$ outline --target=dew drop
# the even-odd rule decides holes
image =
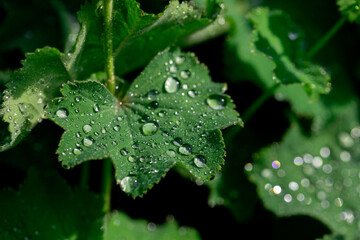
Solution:
[[[169,93],[174,93],[178,91],[180,87],[180,83],[176,78],[171,77],[167,78],[167,79],[164,84],[165,91]]]
[[[170,66],[169,70],[171,71],[169,72],[176,73],[178,71],[178,67],[173,65],[171,66]]]
[[[90,137],[85,137],[83,140],[83,145],[87,147],[91,146],[93,143],[93,139],[89,138]]]
[[[147,94],[147,98],[150,100],[155,97],[159,94],[159,91],[155,90],[150,90]]]
[[[128,161],[130,162],[134,162],[135,160],[135,156],[132,155],[128,157]]]
[[[253,169],[253,165],[251,163],[247,163],[246,165],[245,163],[244,169],[248,172],[252,171]]]
[[[74,148],[73,152],[75,155],[79,155],[84,151],[80,148]]]
[[[183,63],[185,60],[185,59],[186,58],[182,57],[179,56],[175,58],[175,59],[176,64],[180,64],[179,65]]]
[[[188,144],[186,144],[184,145],[179,147],[179,152],[183,155],[191,155],[192,151],[192,147]]]
[[[167,150],[166,152],[168,156],[173,158],[174,157],[176,156],[176,152],[173,150]]]
[[[277,186],[274,186],[272,190],[274,194],[275,193],[277,195],[281,193],[282,189],[279,185],[275,185]]]
[[[176,146],[181,146],[183,144],[183,140],[180,138],[178,137],[174,139],[173,144]]]
[[[188,92],[188,96],[192,98],[195,98],[197,95],[195,91],[191,90],[189,91]]]
[[[94,104],[93,109],[95,113],[99,112],[100,109],[98,105],[96,104]]]
[[[88,124],[87,124],[83,126],[83,130],[85,133],[89,133],[92,129],[92,127]]]
[[[153,109],[157,109],[159,107],[159,103],[156,101],[152,101],[149,105],[149,107]]]
[[[81,97],[80,96],[76,96],[75,98],[75,102],[80,102],[81,101]]]
[[[120,129],[120,126],[118,125],[114,126],[113,128],[117,133]]]
[[[133,191],[136,186],[137,182],[136,180],[131,177],[127,176],[128,177],[124,177],[120,182],[121,189],[126,193],[129,193]]]
[[[56,116],[59,118],[63,118],[61,119],[67,118],[69,113],[67,109],[63,108],[58,109],[56,112]]]
[[[206,103],[207,103],[209,107],[215,110],[219,110],[224,109],[227,103],[225,97],[220,95],[211,95],[206,99]]]
[[[154,123],[147,123],[143,125],[141,129],[142,129],[142,133],[146,136],[149,136],[155,134],[157,132],[158,128]]]
[[[203,155],[199,155],[195,157],[194,160],[194,164],[199,168],[204,168],[206,166],[207,160]]]
[[[272,162],[272,167],[275,169],[279,169],[281,165],[282,164],[278,161],[276,160]]]
[[[191,72],[189,70],[185,70],[180,72],[180,77],[184,79],[188,79],[191,75]]]
[[[120,150],[121,155],[126,156],[128,153],[128,151],[124,148]]]

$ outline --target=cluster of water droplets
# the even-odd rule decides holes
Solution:
[[[256,171],[265,183],[262,188],[271,196],[282,198],[283,202],[278,204],[288,204],[303,208],[305,211],[307,206],[312,206],[318,209],[331,209],[330,212],[334,221],[339,222],[344,222],[348,224],[354,224],[360,229],[359,209],[353,204],[360,199],[360,173],[359,164],[356,159],[360,156],[359,146],[360,134],[360,127],[354,127],[350,132],[339,132],[337,138],[338,146],[331,145],[321,147],[316,154],[306,153],[296,156],[291,159],[281,159],[277,154],[273,154],[267,161],[268,167],[258,168],[257,164],[254,165],[250,163],[245,165],[246,172],[252,172]]]

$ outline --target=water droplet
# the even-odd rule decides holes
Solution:
[[[117,121],[121,122],[123,119],[120,115],[118,118],[117,116]]]
[[[81,97],[80,96],[76,96],[75,98],[75,102],[80,102],[81,101]]]
[[[175,59],[176,64],[180,64],[179,65],[183,63],[185,60],[185,59],[186,58],[182,57],[179,56],[175,58]]]
[[[169,72],[176,73],[178,71],[178,67],[173,65],[171,66],[170,66],[169,70],[171,71]]]
[[[98,105],[96,104],[94,104],[93,109],[95,113],[99,112],[100,109]]]
[[[272,192],[276,194],[277,195],[281,193],[282,189],[279,185],[277,185],[272,188]]]
[[[74,148],[73,152],[75,155],[79,155],[84,151],[80,148]]]
[[[184,79],[188,79],[191,75],[191,72],[189,70],[185,70],[180,72],[180,77]]]
[[[289,194],[285,194],[284,197],[284,201],[288,203],[290,203],[292,200],[292,196]]]
[[[173,158],[174,157],[176,156],[176,152],[173,150],[167,150],[167,152],[166,152],[168,156]]]
[[[312,165],[316,168],[318,168],[322,166],[323,164],[323,160],[319,157],[314,157],[312,161]]]
[[[76,135],[77,138],[80,138],[81,137],[81,133],[79,132],[77,132]]]
[[[183,140],[182,139],[177,137],[177,138],[174,139],[173,144],[176,146],[181,146],[183,144]]]
[[[178,91],[180,87],[180,83],[176,78],[171,77],[167,78],[167,79],[164,84],[165,91],[169,93],[174,93]]]
[[[165,111],[161,111],[157,114],[161,117],[163,117],[168,113]]]
[[[210,106],[209,107],[215,110],[219,110],[224,109],[227,103],[225,97],[220,95],[211,95],[206,99],[206,103]]]
[[[294,191],[298,190],[299,186],[297,182],[291,181],[289,184],[289,188]]]
[[[302,158],[298,156],[294,158],[294,164],[297,166],[301,166],[303,163],[304,162]]]
[[[199,155],[194,158],[194,163],[197,167],[202,168],[206,166],[207,160],[203,155]]]
[[[322,147],[320,150],[320,155],[324,158],[328,158],[330,155],[330,149],[327,147]]]
[[[137,184],[137,181],[131,177],[127,176],[128,177],[124,177],[120,182],[121,189],[126,193],[128,193],[132,192],[135,188]]]
[[[245,170],[249,172],[253,170],[253,165],[251,163],[247,163],[244,167]]]
[[[192,147],[188,144],[186,144],[180,147],[179,148],[179,152],[183,155],[191,155],[192,151]]]
[[[340,159],[344,162],[349,162],[351,159],[351,154],[347,151],[342,151],[340,154]]]
[[[156,230],[156,226],[157,227],[155,223],[151,222],[149,223],[148,223],[147,227],[148,231],[152,232]]]
[[[85,133],[89,133],[92,129],[92,127],[88,124],[87,124],[83,126],[83,130]]]
[[[117,125],[112,128],[117,132],[121,129],[119,125]]]
[[[294,32],[292,32],[292,31],[288,33],[288,38],[291,40],[295,40],[299,37],[298,33]]]
[[[338,207],[342,207],[343,203],[343,200],[339,197],[335,199],[335,202]]]
[[[192,98],[195,98],[197,95],[195,91],[191,90],[189,91],[188,92],[188,96]]]
[[[93,143],[93,139],[89,138],[90,137],[85,137],[83,140],[83,145],[87,147],[91,146]]]
[[[149,107],[153,109],[157,109],[159,107],[159,103],[156,101],[152,101],[149,105]]]
[[[143,125],[142,128],[142,133],[147,136],[149,136],[155,134],[157,132],[158,128],[155,124],[156,123],[147,123]]]
[[[134,162],[135,160],[135,156],[132,155],[128,157],[128,161],[130,162]]]
[[[56,116],[59,118],[63,118],[61,119],[67,118],[69,113],[67,109],[63,108],[58,109],[56,112]]]
[[[341,133],[340,133],[338,137],[340,142],[342,145],[343,146],[347,148],[352,147],[354,145],[354,141],[352,137],[351,137],[349,133],[343,132]]]
[[[272,162],[272,167],[275,169],[279,169],[281,165],[282,164],[278,161],[276,160]]]
[[[147,94],[147,98],[150,100],[155,97],[159,94],[159,91],[155,90],[150,90]]]
[[[128,153],[128,151],[124,148],[120,150],[121,155],[126,156]]]

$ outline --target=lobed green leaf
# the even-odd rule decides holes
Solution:
[[[256,183],[259,194],[264,202],[265,206],[280,216],[301,215],[308,215],[318,219],[328,226],[336,234],[343,235],[345,239],[357,239],[360,233],[359,228],[359,186],[360,182],[359,177],[360,170],[359,165],[359,137],[358,104],[353,102],[334,118],[333,122],[321,131],[311,136],[304,136],[299,126],[294,124],[290,129],[280,144],[275,143],[272,147],[265,149],[259,153],[255,160],[254,165],[247,168],[251,179]]]
[[[65,85],[62,91],[62,97],[50,103],[47,109],[47,116],[66,130],[60,143],[58,151],[60,161],[67,167],[72,167],[90,159],[99,159],[110,157],[114,163],[117,181],[125,192],[136,196],[141,195],[154,185],[175,164],[183,166],[199,179],[208,180],[219,171],[223,163],[224,145],[220,129],[236,124],[239,120],[235,107],[230,98],[224,94],[226,85],[212,82],[206,68],[197,61],[192,54],[184,54],[177,50],[166,50],[157,56],[131,85],[124,98],[118,100],[100,83],[93,81],[76,82]]]

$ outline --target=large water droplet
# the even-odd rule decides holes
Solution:
[[[199,155],[194,158],[194,163],[197,167],[202,168],[206,166],[207,160],[203,155]]]
[[[225,97],[220,95],[211,95],[206,99],[206,103],[210,106],[209,107],[215,110],[219,110],[224,109],[227,103]]]
[[[188,92],[188,96],[192,98],[195,98],[197,95],[195,91],[191,90],[189,91]]]
[[[173,150],[167,150],[167,152],[166,152],[168,156],[173,158],[174,157],[176,156],[176,152]]]
[[[88,124],[87,124],[83,126],[83,130],[85,133],[89,133],[92,129],[92,127]]]
[[[128,193],[132,192],[135,188],[137,184],[137,180],[136,180],[131,177],[127,176],[128,177],[124,177],[120,182],[121,189],[126,193]]]
[[[83,145],[87,147],[91,146],[93,143],[93,139],[89,138],[90,137],[85,137],[83,140]]]
[[[165,91],[169,93],[174,93],[178,91],[180,87],[180,83],[176,78],[171,77],[167,78],[167,79],[164,84]]]
[[[143,125],[142,128],[142,133],[147,136],[148,136],[152,135],[156,133],[158,129],[157,125],[154,124],[156,123],[147,123]]]
[[[191,155],[192,151],[192,147],[188,144],[186,144],[180,147],[179,148],[179,152],[184,155]]]
[[[61,119],[67,118],[69,113],[67,109],[63,108],[58,109],[56,112],[56,116],[59,118],[63,118]]]
[[[135,160],[135,156],[132,155],[128,157],[128,161],[130,162],[134,162]]]

